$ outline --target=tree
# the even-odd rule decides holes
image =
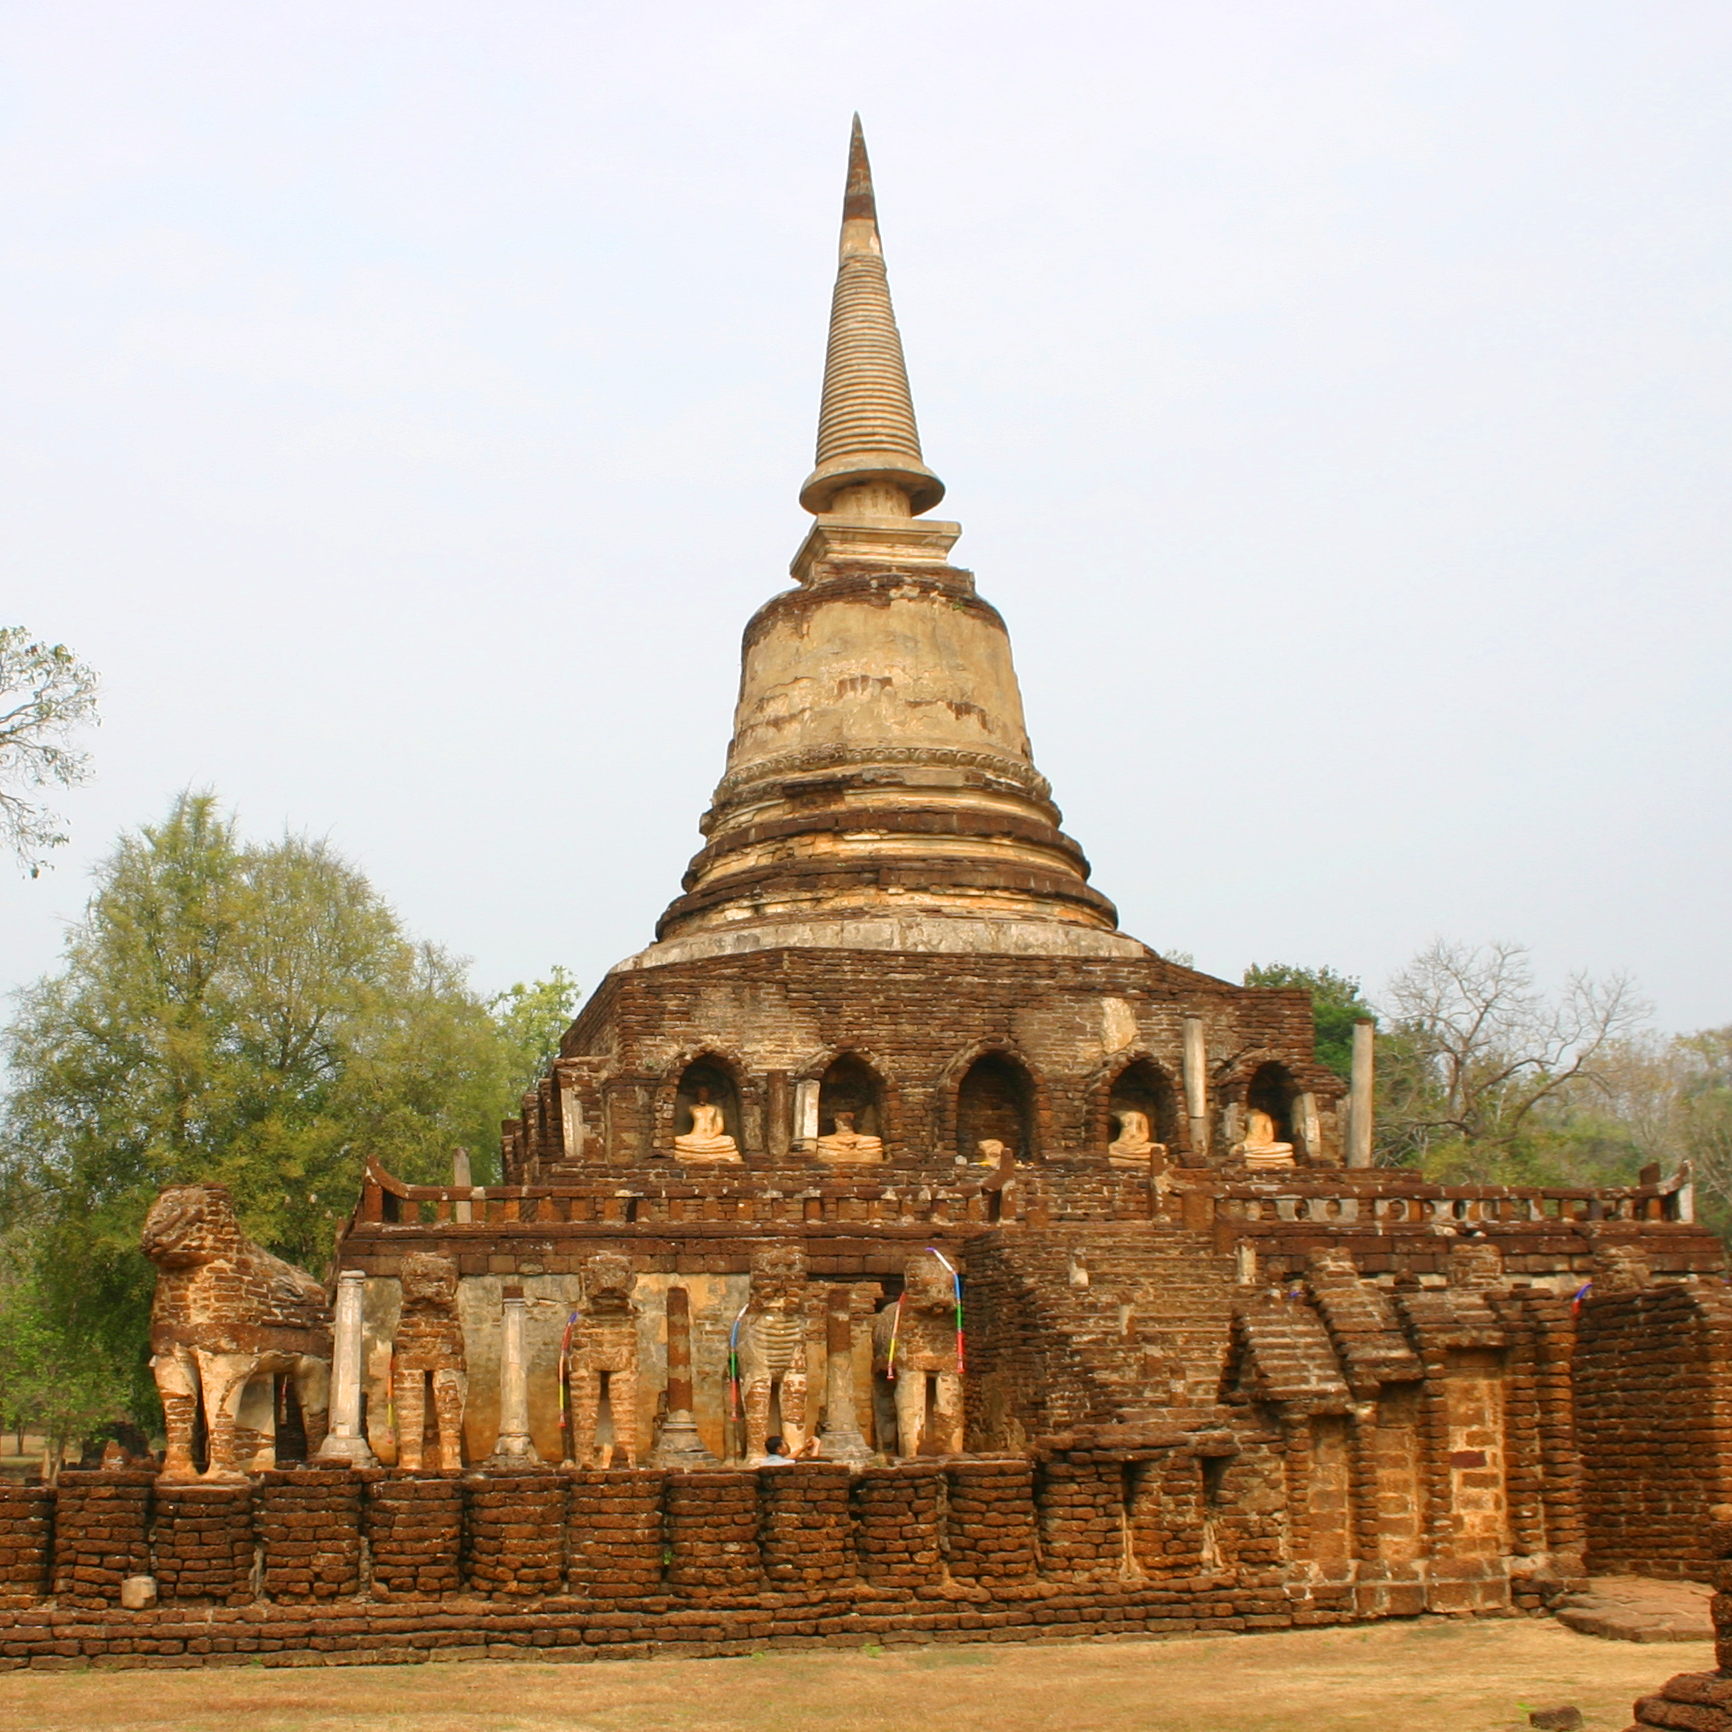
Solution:
[[[510,1054],[511,1068],[509,1080],[513,1100],[534,1086],[558,1056],[560,1041],[571,1022],[582,990],[563,967],[556,964],[547,978],[527,983],[518,982],[489,1000],[488,1009]]]
[[[1318,1061],[1346,1080],[1351,1073],[1353,1026],[1357,1021],[1375,1016],[1371,1007],[1363,1000],[1360,980],[1342,974],[1326,966],[1309,968],[1286,964],[1252,965],[1244,971],[1243,985],[1260,988],[1301,988],[1311,995],[1315,1034],[1315,1055]]]
[[[366,878],[325,843],[293,835],[263,846],[245,843],[211,794],[185,794],[162,822],[126,836],[102,868],[87,912],[68,937],[62,968],[26,991],[4,1042],[16,1085],[7,1105],[0,1188],[14,1231],[29,1231],[33,1288],[67,1355],[126,1366],[139,1377],[152,1273],[136,1249],[140,1222],[161,1186],[208,1180],[229,1186],[245,1229],[274,1252],[321,1273],[370,1155],[412,1181],[443,1177],[454,1144],[492,1151],[524,1057],[467,985],[462,964],[436,946],[412,941]]]
[[[1503,942],[1471,946],[1438,939],[1395,976],[1388,989],[1389,1029],[1379,1048],[1380,1154],[1387,1164],[1423,1163],[1433,1174],[1492,1180],[1512,1177],[1545,1128],[1544,1108],[1559,1109],[1588,1085],[1601,1086],[1620,1041],[1633,1034],[1648,1012],[1626,976],[1598,980],[1580,972],[1571,976],[1558,996],[1550,999],[1536,988],[1526,947]]]
[[[96,721],[97,675],[65,646],[34,641],[22,627],[0,627],[0,844],[11,850],[33,878],[41,873],[47,852],[67,841],[53,812],[27,792],[56,785],[70,787],[87,779],[89,756],[69,743],[76,728]]]

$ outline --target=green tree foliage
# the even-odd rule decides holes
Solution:
[[[17,1303],[38,1312],[68,1359],[126,1368],[136,1411],[152,1272],[136,1248],[142,1217],[163,1185],[200,1179],[229,1186],[245,1229],[268,1248],[322,1275],[369,1156],[414,1182],[447,1174],[452,1146],[470,1145],[488,1171],[500,1117],[515,1106],[533,1019],[526,1007],[573,994],[569,979],[512,990],[501,1023],[468,987],[462,965],[437,946],[413,941],[361,873],[322,842],[292,835],[264,845],[246,843],[210,794],[179,798],[164,821],[126,836],[103,867],[85,917],[70,931],[61,968],[23,993],[5,1044],[16,1084],[7,1106],[0,1182],[12,1233],[29,1235]]]
[[[1249,988],[1299,988],[1311,993],[1317,1060],[1344,1079],[1350,1076],[1353,1026],[1356,1021],[1375,1016],[1371,1007],[1363,999],[1360,981],[1325,966],[1312,968],[1286,964],[1252,965],[1245,970],[1242,983]]]
[[[1556,995],[1538,989],[1526,947],[1503,942],[1472,946],[1438,940],[1397,973],[1388,987],[1386,1029],[1378,1050],[1378,1149],[1384,1164],[1421,1166],[1432,1177],[1474,1182],[1564,1182],[1569,1164],[1559,1143],[1563,1126],[1575,1125],[1564,1138],[1583,1159],[1594,1136],[1585,1108],[1607,1099],[1611,1064],[1645,1019],[1648,1010],[1625,977],[1600,980],[1576,973]],[[1611,1165],[1609,1145],[1598,1166]]]
[[[0,627],[0,846],[12,852],[33,878],[42,870],[47,852],[67,841],[52,811],[31,795],[39,788],[77,785],[89,775],[89,756],[70,743],[78,727],[96,721],[97,675],[64,646],[34,641],[22,627]]]
[[[524,1092],[533,1087],[558,1055],[560,1040],[571,1023],[581,992],[577,982],[560,966],[556,964],[547,978],[529,983],[518,982],[489,1000],[488,1008],[505,1047],[510,1068],[507,1082],[508,1098],[514,1101]]]

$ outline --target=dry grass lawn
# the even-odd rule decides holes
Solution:
[[[966,1646],[584,1665],[476,1661],[399,1667],[0,1674],[0,1732],[503,1732],[1054,1732],[1469,1732],[1525,1728],[1529,1709],[1574,1703],[1592,1728],[1612,1732],[1629,1725],[1631,1701],[1676,1672],[1711,1668],[1709,1643],[1637,1645],[1577,1635],[1548,1620],[1471,1623],[1431,1620],[1356,1628],[1180,1640]]]

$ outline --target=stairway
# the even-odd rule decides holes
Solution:
[[[982,1348],[990,1358],[1030,1358],[1038,1368],[1030,1411],[1021,1421],[1030,1430],[1063,1430],[1078,1425],[1199,1423],[1215,1407],[1227,1354],[1236,1289],[1234,1258],[1216,1254],[1210,1235],[1160,1222],[1064,1222],[1033,1235],[1011,1229],[970,1247],[969,1264],[990,1310]]]

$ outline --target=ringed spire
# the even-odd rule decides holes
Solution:
[[[837,512],[880,517],[917,515],[940,503],[945,486],[923,461],[902,346],[893,310],[877,220],[873,182],[859,115],[854,115],[816,447],[816,467],[801,488],[800,504],[815,515]]]

